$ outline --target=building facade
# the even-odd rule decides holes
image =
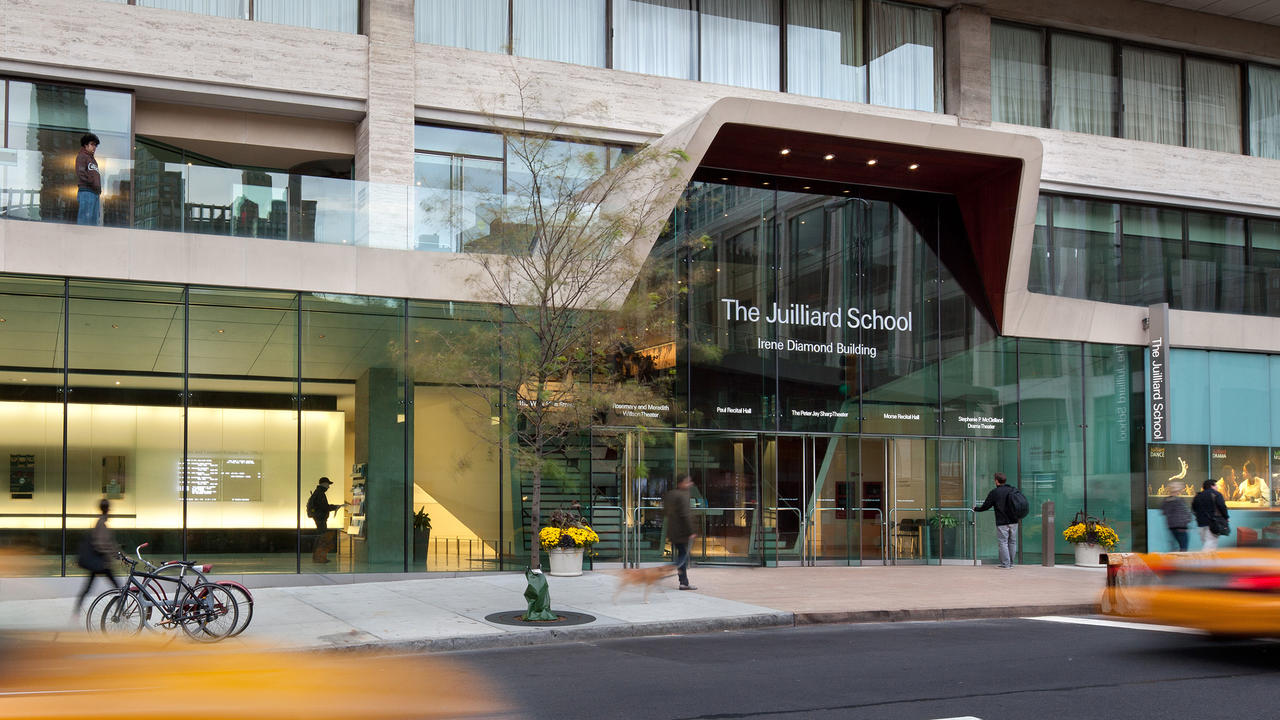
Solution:
[[[561,156],[598,159],[582,172],[608,173],[639,146],[679,149],[682,195],[669,203],[629,291],[662,298],[613,367],[659,400],[614,409],[564,442],[544,480],[546,508],[579,501],[602,536],[597,562],[653,562],[663,557],[660,496],[682,474],[693,475],[703,530],[695,561],[745,564],[985,562],[996,557],[991,513],[973,513],[999,471],[1021,487],[1033,510],[1021,527],[1022,563],[1072,551],[1059,532],[1077,513],[1106,519],[1127,551],[1170,547],[1159,509],[1172,481],[1219,480],[1233,510],[1233,544],[1265,543],[1280,533],[1272,473],[1280,474],[1280,172],[1280,1],[1225,14],[1202,2],[889,2],[882,0],[235,0],[0,0],[0,459],[9,456],[9,492],[0,494],[0,542],[30,550],[41,574],[73,573],[76,547],[105,496],[121,539],[244,573],[474,571],[522,568],[528,559],[530,475],[514,462],[500,392],[460,378],[440,339],[486,330],[494,317],[475,281],[475,257],[537,240],[494,209],[528,189],[509,131],[554,131]],[[75,157],[84,132],[100,137],[101,219],[79,226]],[[302,511],[319,476],[331,477],[337,563],[312,565],[313,522]],[[464,361],[502,365],[502,342]],[[1041,538],[1044,502],[1054,502],[1055,537]],[[431,515],[429,538],[412,525],[416,510]]]

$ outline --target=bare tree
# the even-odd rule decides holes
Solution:
[[[507,442],[519,468],[531,476],[530,568],[539,568],[542,486],[549,459],[569,438],[616,408],[661,408],[661,383],[638,375],[627,358],[664,328],[652,316],[668,304],[662,294],[674,292],[674,281],[645,271],[645,259],[654,240],[665,230],[670,211],[684,187],[684,151],[649,147],[624,149],[584,140],[537,109],[535,83],[512,73],[519,116],[490,118],[506,144],[506,180],[503,191],[469,203],[466,221],[452,220],[460,248],[475,268],[469,280],[477,298],[493,311],[484,328],[461,339],[442,335],[433,341],[432,355],[450,367],[457,383],[489,399],[474,406],[488,412],[496,390],[502,425],[498,442]],[[659,422],[659,412],[627,412],[629,423],[641,425]],[[423,203],[424,212],[441,212],[445,202]]]

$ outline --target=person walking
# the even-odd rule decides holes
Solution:
[[[1185,484],[1180,481],[1173,481],[1166,486],[1169,494],[1162,503],[1161,507],[1168,527],[1178,547],[1178,552],[1186,552],[1189,545],[1188,526],[1193,516],[1181,496],[1185,488]]]
[[[81,148],[76,158],[75,169],[78,186],[78,204],[77,225],[101,225],[101,210],[100,197],[102,189],[100,172],[95,153],[100,143],[99,137],[92,133],[86,133],[80,138]]]
[[[1191,509],[1199,528],[1202,545],[1202,549],[1207,552],[1216,551],[1218,547],[1218,535],[1214,532],[1213,521],[1215,515],[1220,515],[1223,520],[1227,520],[1229,516],[1223,495],[1215,489],[1215,480],[1205,480],[1202,490],[1193,498]]]
[[[1008,486],[1005,474],[998,472],[993,475],[995,486],[988,494],[984,502],[972,508],[976,512],[982,512],[990,509],[994,510],[996,522],[999,559],[999,568],[1012,569],[1017,550],[1017,530],[1018,520],[1011,509],[1009,496],[1013,493],[1013,488]]]
[[[73,617],[78,617],[84,600],[91,588],[94,579],[100,575],[104,576],[114,588],[119,589],[119,585],[111,570],[111,556],[119,550],[113,534],[107,524],[110,507],[108,499],[102,499],[99,504],[100,516],[95,525],[81,541],[78,551],[77,564],[90,573],[76,601],[73,613]]]
[[[316,540],[313,550],[313,562],[320,564],[329,563],[328,554],[331,549],[331,537],[327,530],[327,521],[330,513],[347,505],[346,503],[334,505],[329,503],[326,492],[333,483],[326,477],[321,477],[308,500],[306,508],[307,514],[315,523],[317,528]]]
[[[671,542],[673,551],[673,561],[677,569],[680,590],[696,590],[689,583],[687,570],[690,559],[690,546],[697,534],[694,530],[694,522],[692,510],[690,489],[694,483],[690,475],[684,475],[678,482],[676,487],[667,492],[663,500],[663,507],[667,538]]]

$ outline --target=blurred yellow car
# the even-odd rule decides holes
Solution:
[[[0,635],[0,718],[135,718],[172,718],[201,714],[245,720],[296,718],[345,720],[395,718],[516,718],[484,679],[445,659],[417,656],[382,656],[356,652],[286,652],[257,649],[243,645],[208,645],[158,640],[97,640],[87,634]]]
[[[1100,604],[1104,614],[1145,622],[1190,628],[1221,636],[1280,637],[1280,550],[1268,548],[1227,549],[1211,553],[1163,553],[1141,554],[1114,553],[1108,556],[1107,584]]]

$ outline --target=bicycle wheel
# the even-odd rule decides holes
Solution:
[[[113,598],[107,601],[103,608],[99,623],[99,627],[104,634],[127,636],[135,635],[141,631],[144,623],[144,614],[142,604],[134,594],[121,591]]]
[[[106,602],[119,595],[120,591],[117,589],[102,591],[89,605],[85,615],[85,623],[87,631],[92,632],[101,630],[101,616],[102,610]]]
[[[234,629],[238,620],[238,610],[235,597],[225,587],[209,583],[202,583],[188,590],[184,595],[176,611],[182,628],[191,638],[203,642],[213,642],[229,636]]]
[[[235,637],[242,633],[252,621],[254,601],[247,589],[240,584],[227,581],[220,581],[216,584],[229,590],[235,598],[239,616],[235,629],[230,633],[229,637]]]

